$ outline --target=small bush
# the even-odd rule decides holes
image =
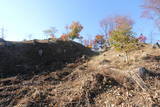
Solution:
[[[118,51],[125,53],[126,57],[126,61],[128,62],[128,54],[129,52],[134,50],[137,49],[138,49],[137,43],[138,45],[138,41],[137,39],[133,37],[133,32],[130,31],[130,29],[126,30],[119,29],[121,30],[113,30],[110,34],[110,38],[109,38],[111,46]]]

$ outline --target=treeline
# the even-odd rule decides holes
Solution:
[[[134,22],[129,16],[119,15],[114,15],[116,16],[108,17],[104,18],[100,23],[103,33],[101,34],[95,35],[95,38],[92,40],[86,40],[82,37],[80,33],[84,28],[79,22],[75,21],[72,22],[71,25],[65,27],[67,31],[67,32],[63,34],[58,38],[55,37],[55,33],[57,32],[57,29],[53,27],[49,29],[44,31],[45,35],[49,37],[53,40],[59,39],[65,41],[67,41],[77,39],[85,46],[94,50],[104,50],[108,48],[109,47],[113,47],[115,50],[120,51],[126,54],[126,57],[129,52],[138,48],[139,44],[144,43],[146,42],[147,38],[147,37],[142,34],[141,35],[137,37],[135,32],[133,32],[133,28]],[[144,10],[142,14],[143,17],[151,19],[155,21],[155,22],[159,29],[160,21],[159,15],[160,17],[160,7],[159,9],[160,4],[160,0],[144,0],[144,4],[141,6]]]
[[[67,26],[66,27],[67,33],[62,34],[60,37],[61,38],[56,38],[55,35],[56,31],[58,31],[54,27],[44,31],[44,33],[50,37],[50,39],[58,39],[65,41],[77,39],[85,46],[94,50],[104,49],[108,47],[114,47],[118,50],[121,50],[121,48],[129,50],[135,44],[139,42],[145,42],[147,38],[143,35],[142,34],[137,38],[136,39],[135,34],[132,30],[133,25],[134,23],[132,19],[130,17],[126,16],[120,16],[121,15],[117,16],[104,18],[100,23],[104,33],[102,34],[95,35],[95,38],[92,40],[85,40],[80,34],[84,27],[78,22],[74,21],[71,25]]]
[[[85,40],[80,34],[80,33],[83,29],[83,26],[78,22],[71,22],[73,23],[69,26],[66,26],[67,32],[62,35],[61,35],[59,39],[64,40],[70,40],[79,39],[84,46],[97,50],[107,47],[111,47],[111,46],[116,48],[116,50],[122,50],[122,48],[126,50],[124,51],[128,51],[133,47],[134,47],[133,45],[138,43],[139,42],[146,42],[147,38],[147,37],[142,34],[137,37],[135,32],[132,30],[134,22],[130,17],[122,15],[116,15],[118,16],[108,17],[104,18],[100,23],[101,27],[103,31],[103,34],[99,34],[94,36],[96,37],[92,40]],[[160,28],[160,17],[159,19],[160,13],[160,7],[159,9],[160,4],[160,0],[144,0],[142,5],[140,6],[143,10],[142,15],[142,17],[147,18],[153,20],[158,28]],[[45,31],[45,34],[51,36],[49,37],[55,38],[55,36],[54,36],[57,30],[54,28],[52,28]],[[157,41],[158,43],[158,40]]]

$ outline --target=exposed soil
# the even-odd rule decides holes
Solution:
[[[46,41],[39,41],[33,42],[35,41],[29,41],[31,42],[21,43],[15,43],[13,46],[7,47],[0,46],[0,70],[0,74],[1,78],[3,77],[10,76],[14,76],[20,74],[28,74],[39,73],[51,71],[52,72],[55,70],[60,69],[66,66],[66,64],[75,62],[75,61],[79,59],[83,56],[90,56],[94,54],[90,50],[75,42],[69,41],[64,42],[62,41],[55,41],[51,43],[49,43]]]
[[[79,44],[74,42],[65,42],[59,41],[51,44],[45,43],[32,44],[32,42],[26,43],[12,47],[6,47],[8,48],[0,47],[0,57],[4,61],[0,61],[0,73],[3,74],[0,80],[0,107],[112,107],[146,107],[159,107],[160,101],[160,62],[159,58],[160,54],[160,49],[152,49],[151,45],[146,45],[139,50],[137,50],[131,53],[130,58],[129,64],[123,61],[123,55],[116,55],[120,54],[111,49],[108,51],[96,55],[95,53]],[[136,82],[132,76],[128,75],[127,71],[131,71],[138,67],[142,67],[146,69],[149,73],[143,77],[138,78],[145,83],[147,90],[143,90],[143,88]],[[40,48],[45,52],[39,56],[38,51]],[[16,64],[24,67],[21,68],[17,68]],[[25,68],[26,64],[29,68]],[[59,49],[60,51],[56,51]]]

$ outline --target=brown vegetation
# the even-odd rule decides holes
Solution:
[[[139,49],[132,52],[129,59],[129,64],[123,61],[123,54],[120,54],[112,49],[93,57],[89,58],[87,54],[62,68],[52,71],[49,70],[50,66],[45,65],[50,72],[43,72],[44,69],[40,69],[41,73],[33,75],[17,75],[8,78],[4,78],[0,80],[0,106],[5,107],[5,106],[26,107],[59,107],[63,106],[68,107],[82,107],[80,106],[88,107],[92,107],[115,106],[113,107],[121,106],[125,107],[130,106],[159,106],[160,102],[160,83],[159,85],[160,77],[160,68],[159,64],[160,60],[159,58],[160,54],[160,49],[154,49],[149,45],[145,45]],[[137,69],[139,70],[139,66],[145,68],[149,73],[143,77],[138,77],[142,75],[136,74]],[[59,58],[59,55],[62,56],[67,54],[61,54],[57,54],[55,57]],[[74,44],[80,46],[76,48],[80,51],[81,46]],[[66,49],[70,49],[71,47],[67,45],[69,47]],[[87,52],[92,53],[91,50]],[[72,55],[70,52],[68,55]],[[47,52],[52,52],[51,50]]]

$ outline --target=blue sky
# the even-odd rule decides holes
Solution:
[[[141,3],[142,5],[143,0],[1,0],[0,5],[0,27],[4,27],[5,29],[6,39],[9,40],[22,40],[26,38],[27,40],[27,35],[32,34],[33,34],[33,38],[40,38],[44,37],[43,33],[42,31],[49,28],[53,26],[57,28],[59,31],[56,36],[58,36],[65,32],[64,26],[68,25],[73,21],[79,21],[84,27],[84,29],[81,34],[87,39],[92,39],[96,34],[100,33],[101,29],[99,25],[99,22],[104,18],[111,15],[129,15],[135,21],[134,30],[137,34],[143,33],[144,35],[149,36],[152,31],[157,32],[152,21],[144,19],[140,17],[142,10],[140,7]],[[159,39],[157,35],[156,35],[155,39]]]

